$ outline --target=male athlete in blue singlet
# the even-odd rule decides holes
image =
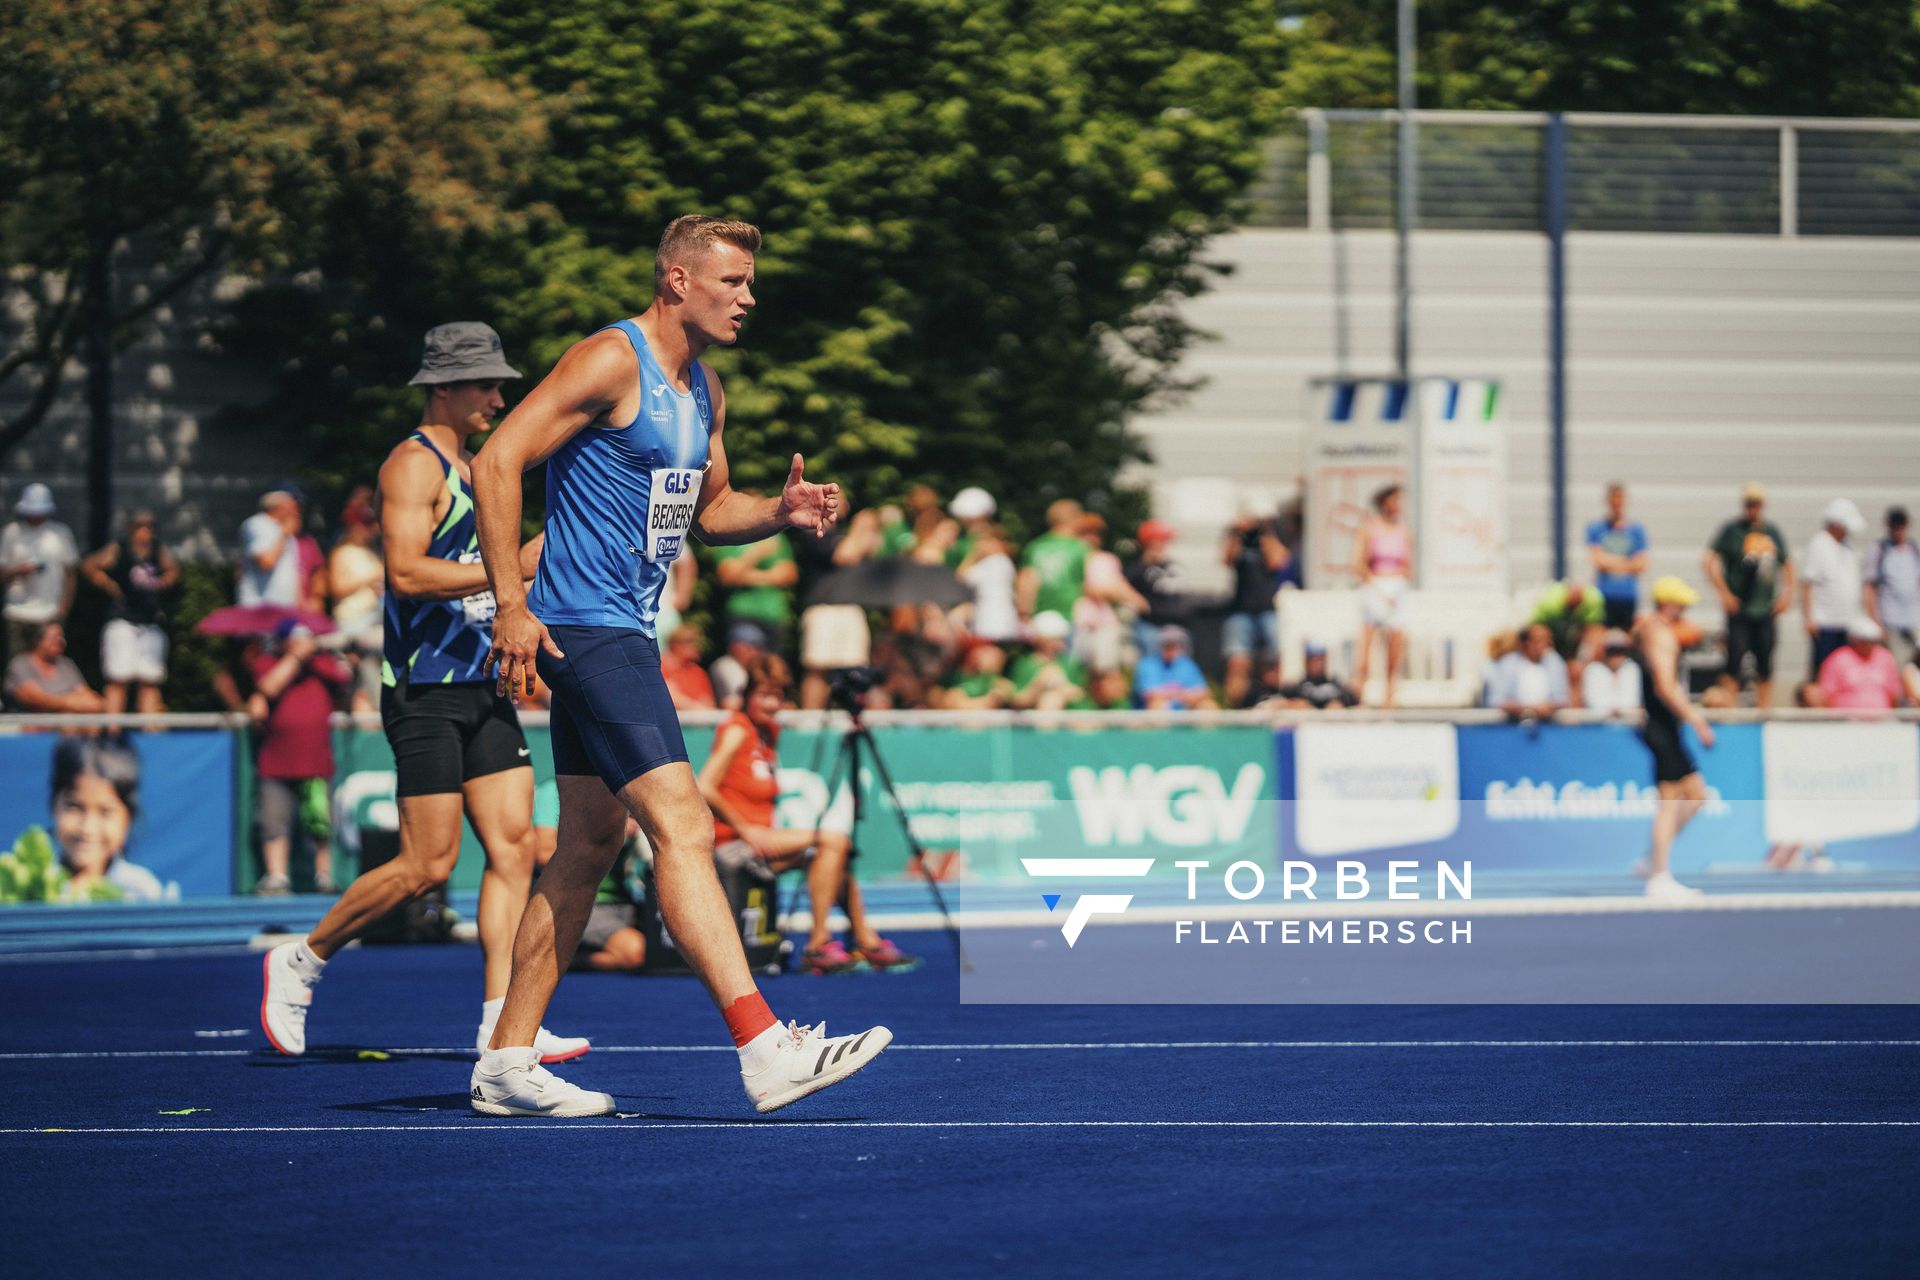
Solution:
[[[706,347],[733,343],[749,309],[760,232],[749,224],[688,215],[668,225],[657,250],[654,299],[643,315],[602,330],[576,344],[501,426],[474,465],[480,545],[499,602],[491,655],[501,691],[532,687],[535,670],[552,690],[552,741],[562,809],[556,847],[520,925],[509,992],[491,1044],[470,1079],[471,1105],[485,1115],[582,1116],[612,1113],[612,1097],[567,1085],[540,1066],[535,1036],[555,986],[574,954],[598,886],[617,854],[630,812],[652,845],[661,911],[669,932],[722,1013],[739,1051],[743,1084],[758,1111],[771,1111],[854,1074],[892,1041],[886,1027],[829,1039],[822,1027],[780,1026],[757,990],[713,862],[713,819],[700,794],[661,669],[654,625],[662,585],[689,532],[711,545],[751,544],[789,526],[823,536],[838,517],[839,486],[807,483],[797,453],[780,497],[757,500],[731,490],[723,438],[726,401],[719,380],[697,360]],[[531,594],[524,590],[516,563],[524,470],[548,462],[546,541]]]
[[[512,702],[497,695],[485,664],[492,642],[493,599],[478,555],[467,444],[502,412],[501,381],[521,376],[504,362],[499,336],[486,324],[459,321],[428,332],[422,368],[411,381],[427,394],[420,425],[391,452],[379,475],[379,504],[386,556],[382,720],[395,757],[401,847],[397,857],[358,878],[305,940],[273,948],[265,958],[261,1023],[271,1043],[285,1055],[303,1054],[311,992],[333,954],[391,911],[447,881],[458,858],[463,812],[487,853],[477,915],[484,962],[484,996],[476,1043],[486,1049],[510,978],[513,940],[528,897],[535,851],[532,827],[533,769]],[[538,1031],[536,1043],[544,1061],[563,1061],[588,1052],[588,1041]],[[531,575],[540,551],[538,540],[515,550],[515,579]]]

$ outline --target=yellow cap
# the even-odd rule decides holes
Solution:
[[[1700,598],[1699,594],[1678,576],[1669,575],[1658,579],[1654,584],[1652,590],[1653,599],[1656,605],[1675,604],[1683,606],[1690,606],[1698,602]]]
[[[1742,487],[1742,500],[1748,502],[1765,502],[1767,498],[1767,490],[1761,482],[1749,482]]]

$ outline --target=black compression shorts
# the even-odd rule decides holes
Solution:
[[[1667,719],[1650,717],[1642,731],[1643,740],[1653,755],[1655,783],[1668,783],[1677,782],[1700,771],[1684,741],[1677,725]]]
[[[517,767],[531,767],[530,752],[511,700],[496,697],[493,683],[482,684],[404,685],[383,687],[381,703],[382,720],[396,763],[396,795],[400,797],[460,792],[467,781]]]

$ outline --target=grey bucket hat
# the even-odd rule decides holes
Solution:
[[[409,385],[422,386],[467,381],[519,379],[523,376],[504,361],[501,339],[492,327],[482,322],[462,321],[437,326],[426,333],[421,368],[409,381]]]

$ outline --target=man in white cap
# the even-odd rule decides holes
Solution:
[[[49,486],[35,481],[25,486],[15,507],[16,519],[0,531],[0,583],[5,589],[4,616],[8,655],[29,653],[40,630],[48,623],[64,621],[73,603],[80,552],[69,526],[51,518],[56,508]]]
[[[1849,499],[1837,498],[1827,504],[1822,513],[1823,528],[1812,536],[1803,560],[1803,617],[1812,648],[1810,675],[1817,681],[1824,661],[1847,642],[1847,628],[1863,612],[1862,576],[1859,558],[1850,538],[1862,532],[1866,523],[1856,505]]]
[[[947,553],[946,562],[948,567],[958,569],[967,559],[974,547],[976,540],[991,533],[993,519],[997,512],[997,502],[989,492],[979,486],[968,486],[960,490],[948,504],[948,514],[961,524],[961,533]]]

